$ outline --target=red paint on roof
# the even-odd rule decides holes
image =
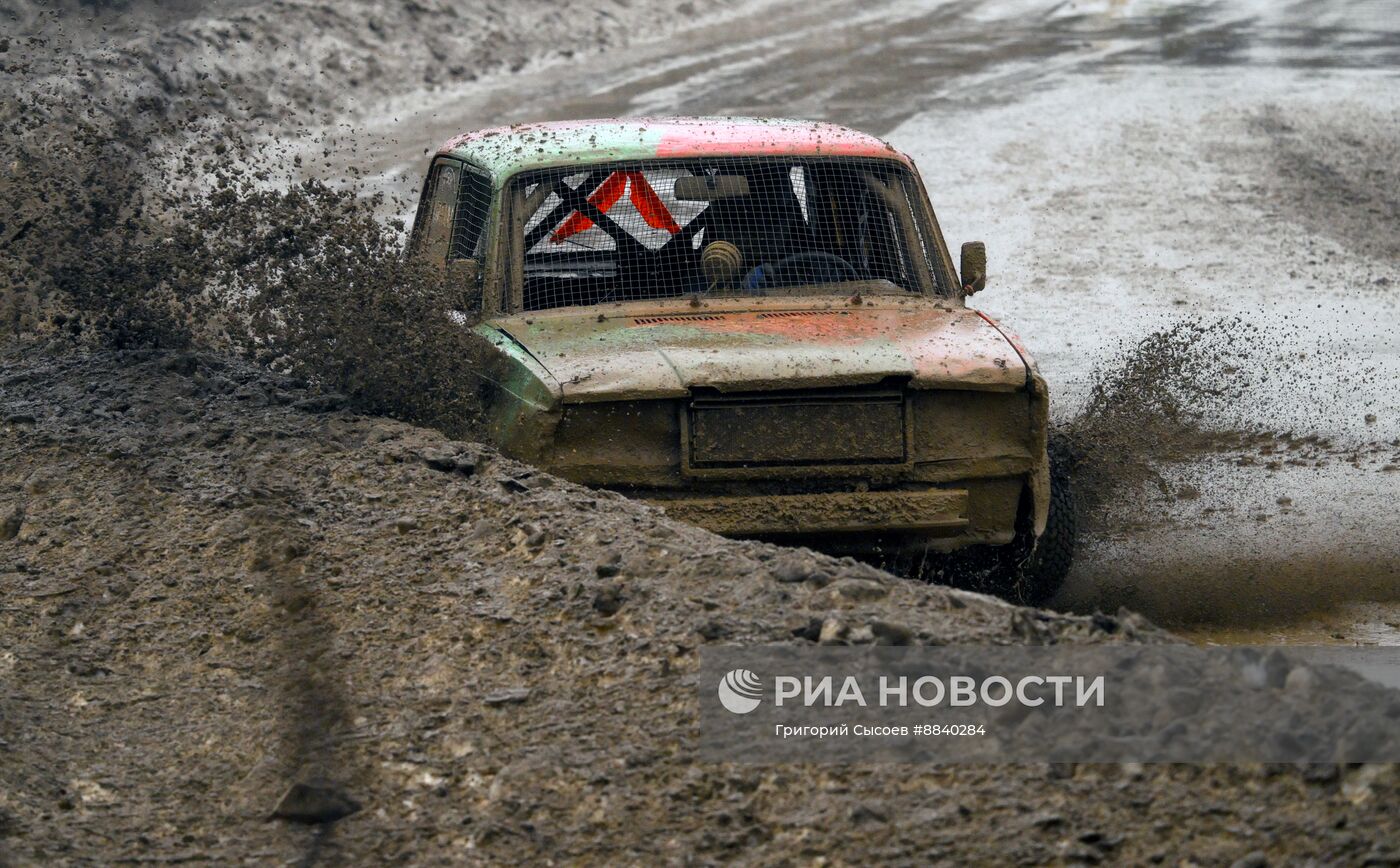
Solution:
[[[887,143],[870,135],[834,124],[780,120],[760,121],[741,119],[713,119],[698,123],[690,121],[662,124],[661,139],[656,151],[659,157],[684,157],[741,153],[779,155],[820,154],[838,156],[900,157],[899,153]]]

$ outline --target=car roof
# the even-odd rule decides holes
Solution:
[[[879,138],[836,124],[783,118],[715,117],[648,117],[644,118],[584,120],[520,124],[465,133],[445,142],[437,154],[460,158],[490,173],[499,182],[521,170],[618,161],[677,158],[756,155],[870,157],[896,159],[910,166],[910,159]]]

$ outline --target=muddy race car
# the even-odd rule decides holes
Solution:
[[[1048,388],[1026,350],[993,320],[963,302],[985,282],[985,247],[964,243],[957,273],[911,159],[876,138],[835,125],[776,119],[669,118],[534,124],[469,133],[446,142],[431,163],[414,227],[414,249],[449,270],[478,336],[491,347],[478,367],[489,438],[503,452],[578,483],[616,490],[722,535],[784,542],[874,560],[921,578],[949,580],[1024,601],[1044,600],[1060,584],[1069,566],[1075,530],[1067,485],[1047,449]]]

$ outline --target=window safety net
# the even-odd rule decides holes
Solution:
[[[439,260],[469,259],[481,256],[492,196],[491,182],[487,176],[451,160],[440,160],[431,167],[414,225],[415,244]]]
[[[917,207],[915,182],[904,167],[884,161],[823,159],[735,158],[703,162],[657,161],[538,172],[521,178],[524,207],[523,307],[527,310],[691,295],[708,296],[918,293],[939,288],[929,256],[931,245]]]

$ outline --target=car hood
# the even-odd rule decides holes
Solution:
[[[909,377],[914,388],[953,388],[1009,391],[1026,387],[1026,361],[995,325],[976,311],[926,301],[851,305],[843,304],[805,309],[781,308],[671,312],[644,309],[605,313],[546,312],[501,318],[490,323],[531,354],[555,379],[564,401],[573,402],[684,396],[693,387],[710,387],[729,392],[873,383],[892,376]]]

